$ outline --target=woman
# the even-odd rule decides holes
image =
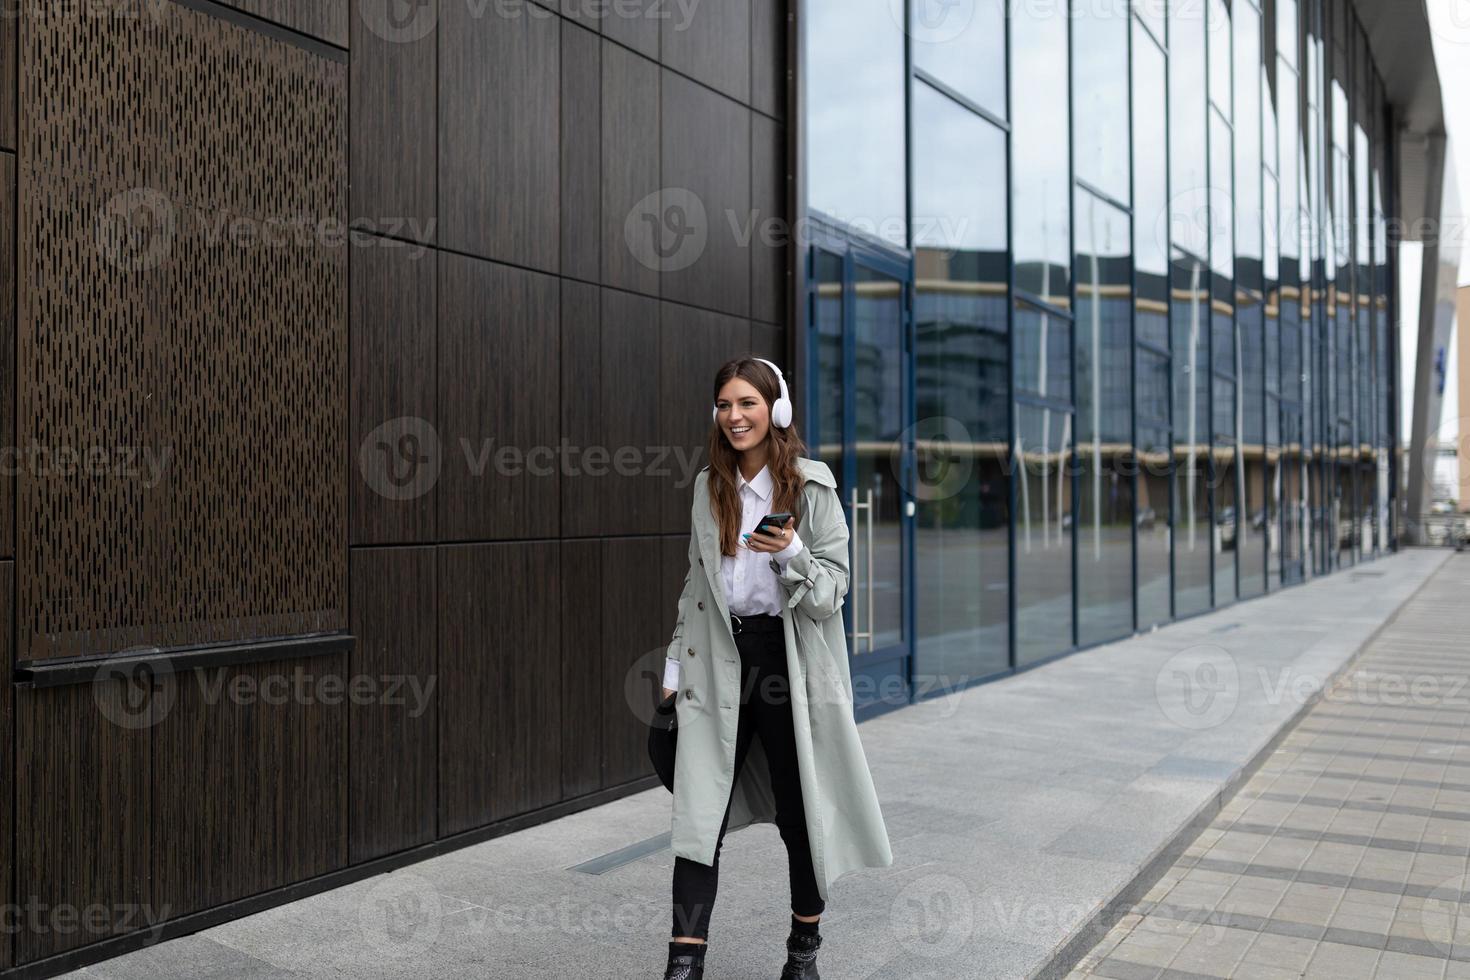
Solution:
[[[805,447],[791,423],[791,402],[780,369],[765,359],[746,357],[727,362],[715,375],[713,421],[706,444],[710,463],[695,479],[691,517],[690,568],[678,606],[678,621],[668,651],[663,695],[674,699],[678,728],[672,824],[674,922],[665,980],[701,979],[709,921],[716,893],[719,854],[726,831],[756,822],[775,822],[787,849],[792,915],[783,980],[817,980],[818,925],[831,883],[848,870],[892,865],[889,842],[853,716],[851,683],[841,610],[848,585],[848,530],[833,476],[826,464],[802,457]],[[755,530],[763,515],[794,514],[782,527],[763,533]]]

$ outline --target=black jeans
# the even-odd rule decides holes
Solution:
[[[737,781],[752,739],[758,733],[769,764],[770,781],[776,806],[775,822],[787,849],[792,912],[804,916],[819,915],[826,908],[818,889],[811,857],[796,751],[783,632],[777,630],[766,632],[742,632],[734,635],[741,659],[742,681],[733,770]],[[719,857],[730,815],[728,801],[711,866],[676,856],[673,875],[673,935],[707,938],[710,917],[717,892]]]

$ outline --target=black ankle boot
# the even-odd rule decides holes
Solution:
[[[704,972],[703,964],[707,944],[671,942],[669,944],[669,956],[664,980],[702,980]]]
[[[793,929],[787,940],[788,959],[779,980],[820,980],[815,959],[822,940],[820,934],[803,932]]]

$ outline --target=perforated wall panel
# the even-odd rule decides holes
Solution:
[[[345,628],[346,567],[346,242],[347,67],[298,47],[173,3],[119,0],[102,16],[98,4],[29,4],[20,37],[19,259],[17,561],[21,660],[107,653],[140,646],[175,647]]]

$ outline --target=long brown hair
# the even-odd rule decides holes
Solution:
[[[738,497],[736,474],[740,452],[731,446],[717,420],[711,422],[707,442],[707,456],[710,461],[708,483],[711,508],[720,528],[721,555],[735,555],[741,528],[742,509]],[[767,466],[773,479],[772,512],[790,512],[801,520],[801,475],[795,461],[808,452],[794,425],[780,429],[771,421],[767,437]],[[751,355],[728,360],[715,375],[711,403],[715,402],[725,384],[737,376],[751,384],[765,400],[769,411],[780,396],[780,385],[774,369]]]

